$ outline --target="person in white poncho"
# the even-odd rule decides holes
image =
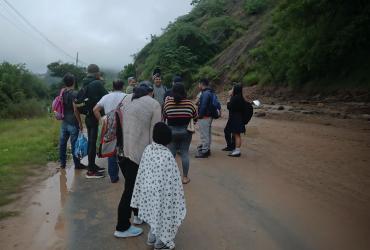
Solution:
[[[153,143],[147,146],[144,151],[139,167],[131,202],[131,207],[138,208],[139,212],[138,217],[150,225],[150,230],[147,243],[149,245],[154,245],[154,249],[174,249],[175,245],[174,240],[179,227],[184,219],[186,214],[185,198],[179,170],[176,162],[172,154],[166,146],[171,142],[172,133],[169,127],[165,124],[161,122],[155,125],[153,131]]]

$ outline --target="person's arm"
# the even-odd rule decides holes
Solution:
[[[153,130],[155,124],[161,121],[161,107],[159,103],[157,102],[155,102],[153,109],[153,113],[151,121],[150,132],[150,143],[152,142]]]
[[[95,118],[99,121],[101,118],[101,113],[102,107],[98,104],[97,103],[93,109],[94,114]]]
[[[192,117],[195,123],[196,121],[197,123],[198,117],[198,113],[195,105],[193,104],[192,103],[193,115],[192,113],[193,117]]]
[[[83,131],[83,126],[80,113],[77,108],[76,104],[73,102],[73,104],[74,114],[79,124],[80,131]]]
[[[163,122],[167,122],[166,121],[168,117],[167,117],[168,101],[169,101],[168,98],[165,100],[165,102],[163,106],[162,114],[163,120],[162,118]]]

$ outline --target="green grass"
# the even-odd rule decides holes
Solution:
[[[19,212],[17,211],[0,211],[0,220],[5,218],[19,215]]]
[[[42,117],[44,118],[9,120],[0,121],[0,206],[8,203],[12,201],[9,195],[16,193],[25,182],[27,175],[30,175],[32,169],[39,165],[44,165],[47,161],[56,160],[57,156],[58,133],[59,129],[59,122],[49,117]],[[6,212],[2,211],[0,217],[7,215],[12,215],[12,212]]]

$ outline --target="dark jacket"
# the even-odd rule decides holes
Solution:
[[[227,104],[227,108],[229,111],[229,118],[226,127],[227,130],[232,133],[245,133],[245,124],[243,119],[243,115],[246,111],[245,112],[246,103],[245,99],[240,95],[236,95],[238,96],[232,96],[230,100]]]
[[[87,89],[88,106],[90,110],[86,116],[86,123],[90,125],[96,125],[99,123],[98,122],[95,117],[93,111],[92,111],[94,107],[104,95],[108,94],[107,90],[103,87],[104,83],[103,81],[98,79],[97,80],[95,76],[87,76],[87,77],[83,79],[82,84],[83,82],[83,87],[86,87]]]
[[[212,111],[210,106],[211,104],[212,99],[213,91],[211,88],[207,88],[203,90],[202,91],[202,95],[201,93],[198,110],[198,115],[199,119],[206,117],[211,117],[211,113]]]

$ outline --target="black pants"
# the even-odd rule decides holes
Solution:
[[[98,131],[98,125],[90,125],[86,124],[88,135],[88,170],[91,171],[96,171],[95,159],[96,157],[96,146]]]
[[[124,191],[121,198],[118,208],[118,221],[116,227],[116,231],[125,231],[131,226],[130,221],[132,210],[135,216],[139,215],[138,214],[138,209],[133,208],[132,209],[130,205],[134,187],[139,165],[127,158],[123,158],[119,164],[123,175],[125,179],[125,184]]]
[[[227,147],[231,149],[235,149],[235,139],[231,132],[230,131],[227,125],[224,130],[224,134],[227,145]]]

